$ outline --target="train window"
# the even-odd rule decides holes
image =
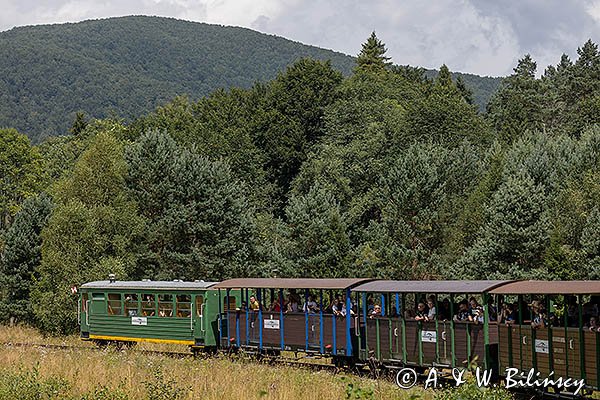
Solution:
[[[202,313],[203,295],[196,295],[195,299],[195,304],[197,317],[202,315]]]
[[[191,300],[191,296],[189,295],[178,295],[176,296],[177,304],[177,317],[188,318],[190,317]]]
[[[82,296],[81,306],[82,312],[87,312],[87,307],[88,295],[87,293],[83,293]]]
[[[145,316],[155,316],[156,310],[155,294],[143,294],[142,297],[142,315]]]
[[[121,293],[109,293],[108,296],[108,314],[113,315],[122,315]]]
[[[104,293],[92,293],[92,300],[100,300],[100,301],[104,300]]]
[[[224,306],[224,309],[227,311],[235,311],[236,309],[236,300],[235,296],[230,296],[232,295],[229,296],[224,298],[223,302]],[[229,303],[226,302],[230,301],[229,302]]]
[[[160,317],[173,317],[173,298],[171,294],[159,294],[158,297],[158,308]]]
[[[125,314],[130,317],[139,315],[138,314],[138,298],[137,294],[125,294]]]

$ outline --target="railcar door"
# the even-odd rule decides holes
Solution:
[[[192,315],[194,331],[194,337],[198,338],[199,337],[204,339],[206,335],[206,318],[204,317],[205,301],[203,294],[196,294],[192,301]]]
[[[79,299],[78,310],[79,308],[79,316],[80,328],[81,332],[89,332],[89,321],[88,316],[89,302],[88,293],[82,293]]]

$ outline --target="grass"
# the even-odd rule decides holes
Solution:
[[[399,389],[390,381],[369,379],[343,373],[337,374],[325,371],[313,372],[305,369],[281,366],[273,366],[242,358],[234,359],[224,356],[201,359],[183,358],[179,359],[141,352],[140,349],[188,351],[185,347],[144,344],[130,350],[118,351],[110,348],[100,351],[91,351],[85,348],[74,348],[68,350],[9,346],[4,343],[61,344],[90,347],[94,345],[82,343],[77,337],[45,338],[33,329],[18,327],[0,327],[0,342],[4,344],[0,348],[0,398],[121,399],[205,399],[209,400],[244,399],[389,399],[430,398],[430,393],[420,389],[405,391]],[[29,398],[29,393],[38,394]]]

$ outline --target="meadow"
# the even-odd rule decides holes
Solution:
[[[144,344],[125,350],[117,350],[111,347],[101,350],[96,349],[91,343],[83,343],[75,336],[45,338],[34,329],[18,327],[0,327],[0,399],[173,399],[205,399],[209,400],[242,399],[284,399],[288,400],[333,399],[389,399],[432,398],[431,393],[418,388],[408,391],[401,390],[389,380],[366,378],[339,372],[317,371],[292,366],[270,365],[240,357],[216,356],[208,358],[168,357],[144,350],[177,351],[187,351],[185,347]],[[16,345],[21,343],[65,345],[74,347],[67,349]]]

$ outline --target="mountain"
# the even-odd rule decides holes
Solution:
[[[204,24],[160,17],[132,16],[65,24],[20,27],[0,33],[0,127],[11,126],[26,134],[36,143],[48,136],[66,133],[79,110],[98,118],[113,116],[129,119],[151,110],[180,94],[187,94],[194,99],[204,96],[218,88],[248,87],[257,81],[269,80],[299,58],[310,57],[322,60],[331,60],[332,65],[346,75],[351,73],[354,63],[354,57],[243,28]],[[498,78],[485,78],[469,75],[467,82],[475,91],[475,97],[480,106],[485,104],[497,86]]]

